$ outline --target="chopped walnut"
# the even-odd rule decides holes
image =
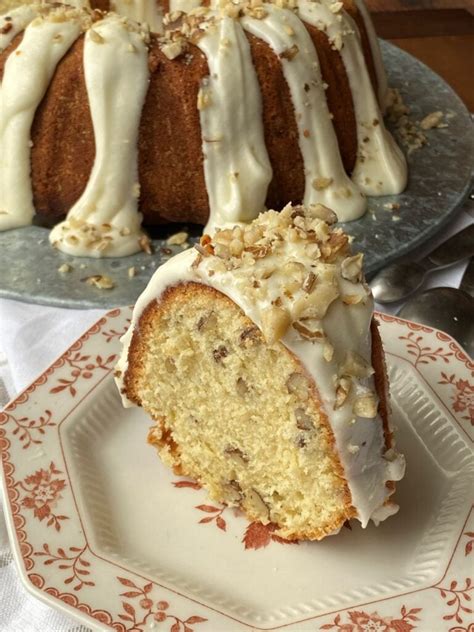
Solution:
[[[310,329],[307,325],[306,321],[295,321],[292,326],[302,337],[311,340],[315,341],[324,339],[325,335],[323,330],[319,327],[314,329]]]
[[[217,349],[213,350],[212,354],[215,361],[215,362],[219,363],[230,354],[228,350],[224,345],[220,345]]]
[[[248,456],[241,450],[238,447],[229,446],[224,449],[224,454],[230,458],[235,464],[241,466],[245,466],[248,464],[249,460]]]
[[[342,376],[338,381],[336,387],[336,397],[334,405],[334,410],[339,409],[344,404],[348,397],[351,391],[352,385],[352,380],[348,377]]]
[[[376,417],[378,408],[377,401],[373,393],[367,393],[357,397],[354,401],[353,408],[354,414],[360,417],[367,418],[371,419]]]
[[[186,43],[184,39],[177,39],[177,40],[165,43],[161,47],[162,52],[168,59],[172,60],[176,58],[182,54],[187,48]]]
[[[197,323],[196,327],[198,331],[206,330],[217,325],[217,317],[214,311],[210,311],[210,312],[200,317]]]
[[[236,385],[236,389],[238,394],[242,397],[243,397],[248,393],[249,389],[247,384],[245,380],[241,377],[240,376],[237,380]]]
[[[239,339],[240,344],[245,344],[249,342],[255,343],[260,341],[260,331],[257,326],[250,326],[242,331],[240,334]]]
[[[374,370],[370,364],[360,355],[354,351],[348,351],[343,362],[340,367],[340,374],[347,375],[359,378],[367,378],[374,374]]]
[[[309,398],[310,394],[310,387],[308,379],[303,373],[292,372],[286,382],[286,386],[289,393],[297,396],[300,400],[305,401]]]
[[[325,315],[330,305],[339,295],[339,289],[334,283],[321,282],[316,285],[311,294],[306,294],[294,302],[293,313],[299,318],[311,318],[321,320]]]
[[[223,493],[224,493],[226,502],[236,505],[239,505],[242,499],[242,490],[239,483],[235,480],[229,480],[231,481],[222,484]]]
[[[421,129],[428,130],[434,128],[438,128],[442,122],[443,116],[443,112],[439,111],[429,113],[426,117],[421,120],[420,125]]]
[[[363,259],[364,255],[361,253],[355,254],[357,255],[346,257],[341,264],[341,274],[343,278],[352,282],[357,283],[361,281],[362,275],[362,271]]]
[[[245,227],[243,238],[246,246],[253,245],[262,238],[263,232],[260,226],[249,225]]]
[[[295,44],[288,49],[279,54],[280,58],[285,59],[290,61],[299,53],[299,49],[297,45]]]
[[[251,489],[245,492],[246,505],[249,509],[258,516],[260,520],[264,522],[268,522],[270,515],[269,509],[263,500],[260,494],[254,489]]]
[[[334,354],[334,348],[332,344],[327,341],[326,341],[324,345],[323,352],[323,358],[324,358],[326,362],[331,362],[333,358]]]
[[[294,292],[300,289],[302,287],[305,277],[306,271],[305,267],[301,262],[291,261],[282,266],[281,270],[285,278],[284,283],[284,289],[290,292]]]
[[[313,291],[316,281],[316,276],[311,270],[306,277],[303,283],[302,287],[303,291],[307,293],[311,293]]]
[[[262,330],[266,340],[269,344],[273,344],[283,337],[291,323],[291,317],[287,310],[283,307],[275,306],[275,305],[265,309],[261,312]]]
[[[151,255],[153,252],[152,246],[150,238],[146,235],[142,235],[139,240],[139,245],[142,251],[143,251],[147,254]]]
[[[88,277],[83,280],[89,285],[91,285],[99,289],[111,289],[115,287],[115,284],[111,278],[105,275],[93,275]]]
[[[314,430],[314,423],[311,417],[307,414],[303,408],[297,408],[294,412],[295,414],[296,424],[299,429],[307,431]]]
[[[189,236],[187,232],[182,231],[177,233],[176,233],[168,237],[166,241],[167,245],[182,245],[187,241]]]

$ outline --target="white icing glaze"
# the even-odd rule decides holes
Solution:
[[[5,14],[0,16],[0,52],[6,49],[16,35],[22,31],[37,15],[36,9],[30,5],[23,5],[12,10]],[[6,28],[10,28],[5,32],[2,31]],[[11,23],[11,27],[7,26]]]
[[[30,224],[34,215],[30,170],[30,131],[35,112],[43,97],[58,63],[78,36],[80,32],[80,21],[74,18],[59,23],[45,18],[37,17],[27,26],[21,43],[6,61],[0,95],[0,145],[2,149],[0,157],[0,230],[5,230]]]
[[[328,108],[316,50],[308,32],[299,18],[293,12],[265,3],[264,8],[269,14],[263,19],[243,17],[241,21],[245,29],[266,42],[281,59],[282,69],[291,94],[299,135],[299,144],[304,163],[305,177],[304,204],[321,203],[335,209],[341,221],[351,221],[363,215],[366,209],[366,201],[344,170],[335,133]],[[330,183],[318,190],[313,184],[316,179],[326,179]],[[293,58],[289,59],[283,56],[295,46],[299,50]]]
[[[201,6],[203,4],[202,0],[169,0],[169,11],[171,12],[180,11],[186,13],[190,12],[191,10]]]
[[[377,81],[378,97],[379,105],[383,114],[385,113],[387,104],[388,82],[386,73],[382,57],[379,41],[371,17],[364,0],[355,0],[355,3],[362,17],[369,42],[373,59]]]
[[[260,89],[250,53],[250,47],[239,22],[228,17],[224,17],[215,24],[211,24],[197,45],[206,56],[210,74],[201,83],[199,100],[200,106],[200,119],[203,147],[205,180],[209,198],[210,218],[205,230],[209,231],[228,222],[248,221],[254,218],[264,209],[267,190],[272,177],[272,171],[264,140]]]
[[[140,117],[146,94],[149,76],[147,47],[139,31],[124,19],[112,14],[87,31],[85,38],[84,55],[85,78],[94,131],[96,151],[94,164],[87,186],[80,198],[70,210],[65,221],[57,225],[50,233],[50,241],[63,252],[79,256],[123,256],[140,251],[139,241],[143,234],[140,229],[141,217],[137,210],[139,193],[137,143]]]
[[[162,34],[163,30],[163,10],[158,0],[111,0],[111,9],[120,15],[125,16],[138,22],[148,24],[151,32]]]
[[[407,170],[405,158],[395,141],[385,127],[364,58],[357,26],[345,11],[334,13],[330,10],[328,0],[324,0],[320,3],[313,0],[300,0],[298,9],[301,19],[325,31],[330,40],[339,51],[346,70],[353,100],[357,127],[358,151],[352,179],[364,194],[375,196],[401,193],[407,184]]]
[[[342,294],[363,295],[365,302],[354,305],[344,305],[340,297],[333,301],[321,323],[335,351],[331,359],[324,358],[324,345],[301,338],[293,328],[289,328],[281,341],[300,360],[314,380],[334,434],[337,450],[360,522],[364,528],[372,517],[378,523],[399,509],[394,503],[383,505],[390,495],[385,482],[400,480],[404,473],[404,458],[391,450],[386,454],[382,422],[379,416],[374,419],[358,417],[353,412],[354,397],[375,390],[373,376],[356,380],[351,394],[340,408],[335,410],[335,378],[347,352],[355,352],[371,365],[371,341],[370,326],[373,310],[373,298],[366,296],[366,291],[361,283],[353,283],[342,278],[340,265],[328,266],[306,256],[303,249],[287,241],[280,244],[284,256],[272,254],[267,263],[278,271],[265,281],[266,292],[263,299],[251,297],[248,291],[248,268],[240,274],[234,270],[207,274],[213,266],[213,257],[205,258],[197,268],[192,266],[196,256],[196,251],[188,250],[175,256],[159,268],[138,300],[134,310],[130,328],[122,339],[123,349],[117,368],[118,372],[117,384],[122,393],[124,376],[128,366],[128,351],[134,330],[144,309],[154,300],[158,300],[166,288],[190,281],[205,284],[218,290],[229,297],[262,329],[261,313],[278,297],[286,304],[282,289],[282,266],[284,262],[294,260],[312,268],[317,276],[334,270],[336,282]],[[133,405],[124,397],[124,406]]]

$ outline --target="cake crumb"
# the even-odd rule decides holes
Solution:
[[[387,203],[383,204],[383,208],[389,210],[397,210],[400,208],[400,204],[399,203],[391,202],[389,203]]]
[[[134,266],[130,266],[132,267],[128,268],[128,277],[131,278],[135,277],[136,275],[136,268]]]
[[[99,289],[111,289],[115,287],[114,281],[109,277],[105,275],[92,275],[83,279],[87,284],[95,287]]]
[[[72,271],[73,269],[71,265],[67,263],[64,263],[58,267],[58,272],[63,273],[68,273]]]
[[[424,130],[428,130],[434,128],[439,128],[442,124],[443,112],[439,111],[434,111],[429,114],[422,119],[420,123],[420,127]],[[446,124],[443,125],[447,126]]]
[[[168,245],[182,245],[186,243],[188,239],[189,235],[187,232],[183,231],[176,233],[167,238],[166,243]]]
[[[148,236],[144,235],[142,235],[139,240],[139,245],[142,251],[143,251],[147,254],[151,255],[153,253],[151,241]]]

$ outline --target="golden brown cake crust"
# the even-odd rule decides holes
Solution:
[[[340,153],[345,170],[350,174],[354,167],[357,154],[357,129],[352,96],[346,71],[339,51],[333,50],[328,39],[327,35],[312,25],[305,23],[307,29],[317,50],[323,80],[327,85],[326,96],[329,110],[333,116],[333,123],[339,146]]]
[[[273,178],[269,186],[266,204],[268,208],[282,208],[288,201],[301,202],[303,198],[305,183],[303,161],[299,145],[298,131],[289,89],[284,76],[280,60],[264,41],[246,32],[250,46],[252,58],[261,90],[262,98],[262,116],[265,142],[273,172]]]
[[[38,214],[43,215],[54,221],[60,219],[74,204],[86,187],[93,165],[95,154],[95,144],[92,123],[86,90],[83,62],[84,36],[81,36],[72,46],[69,52],[59,63],[53,80],[36,113],[31,132],[33,143],[31,154],[31,164],[34,206]]]
[[[190,45],[188,55],[169,60],[160,50],[157,38],[152,38],[149,57],[150,82],[140,126],[139,141],[139,178],[141,185],[140,209],[144,214],[146,223],[155,223],[156,209],[161,209],[160,219],[173,222],[188,221],[205,224],[209,214],[209,206],[203,170],[203,156],[199,115],[196,105],[201,80],[210,73],[204,54],[195,46]]]

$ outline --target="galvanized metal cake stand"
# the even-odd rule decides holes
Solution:
[[[398,196],[369,199],[369,211],[362,219],[345,224],[344,228],[354,236],[354,247],[365,252],[366,273],[371,273],[398,257],[416,248],[442,228],[463,202],[470,191],[474,161],[474,132],[470,116],[461,100],[443,80],[426,66],[412,56],[390,44],[382,41],[382,49],[391,87],[399,89],[415,120],[419,120],[431,112],[440,110],[447,116],[448,128],[427,130],[428,144],[408,155],[409,171],[409,184],[405,192]],[[70,308],[112,307],[134,303],[156,269],[171,255],[182,250],[179,246],[166,246],[166,237],[180,230],[189,230],[193,241],[200,235],[200,227],[168,227],[154,240],[155,254],[150,256],[143,253],[124,258],[108,259],[73,258],[57,251],[48,244],[48,229],[36,226],[0,233],[0,297]],[[106,275],[114,281],[113,289],[97,289],[84,280],[92,275]],[[57,270],[65,262],[72,267],[71,272],[61,273]],[[400,208],[390,211],[385,207],[395,202]],[[128,270],[135,267],[136,275],[130,278]]]

